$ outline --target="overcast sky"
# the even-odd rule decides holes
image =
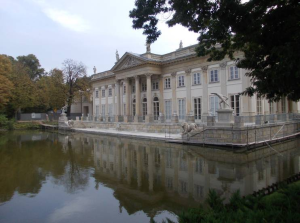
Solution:
[[[88,75],[93,73],[92,67],[96,66],[98,72],[111,69],[116,60],[115,53],[118,49],[120,57],[126,52],[145,53],[146,49],[145,44],[146,36],[142,35],[142,30],[134,30],[132,27],[132,21],[129,17],[129,11],[134,8],[134,0],[112,0],[108,1],[94,0],[86,0],[82,1],[74,0],[0,0],[0,54],[6,54],[15,57],[22,55],[35,54],[39,60],[42,66],[48,71],[56,67],[61,69],[62,63],[65,59],[71,59],[83,62],[87,67]],[[151,53],[164,54],[176,50],[179,45],[181,39],[184,47],[189,45],[196,44],[198,35],[189,31],[185,28],[180,26],[169,28],[163,22],[159,22],[159,27],[163,33],[158,40],[151,47]]]

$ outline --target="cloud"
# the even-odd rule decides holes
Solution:
[[[39,6],[40,6],[45,15],[55,22],[56,22],[64,27],[77,32],[85,32],[89,30],[90,28],[89,24],[80,16],[76,14],[69,12],[69,11],[50,6],[46,1],[42,0],[33,0],[31,1]]]
[[[86,32],[88,29],[89,31],[89,25],[86,23],[84,19],[77,15],[69,13],[68,11],[63,10],[59,10],[51,8],[47,8],[43,10],[44,12],[49,18],[63,26],[74,31],[81,32]]]

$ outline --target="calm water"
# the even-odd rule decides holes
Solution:
[[[67,134],[27,131],[25,132],[0,133],[0,222],[140,222],[149,222],[151,217],[158,222],[167,217],[173,220],[177,219],[176,214],[189,207],[196,207],[204,201],[210,188],[215,190],[227,201],[233,192],[239,189],[243,196],[299,172],[300,164],[300,139],[274,146],[278,153],[268,148],[243,153],[198,147],[192,147],[153,141],[138,140],[74,133]]]

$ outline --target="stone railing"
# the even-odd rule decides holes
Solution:
[[[112,76],[115,74],[109,71],[107,71],[105,72],[95,74],[92,76],[92,80],[99,79],[106,77]]]

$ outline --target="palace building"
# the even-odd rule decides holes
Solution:
[[[296,112],[300,112],[300,103],[289,101],[285,98],[278,102],[274,103],[269,103],[266,99],[255,96],[252,97],[242,96],[238,94],[251,85],[250,78],[245,75],[247,71],[236,67],[235,61],[225,58],[221,61],[217,61],[207,62],[208,57],[198,57],[195,51],[196,45],[184,47],[180,43],[180,47],[175,51],[162,55],[151,53],[150,46],[147,46],[147,52],[143,54],[138,54],[127,52],[119,59],[118,53],[116,53],[116,62],[111,70],[93,74],[92,78],[93,98],[93,108],[94,120],[98,121],[123,122],[143,122],[148,123],[157,122],[161,123],[168,122],[205,122],[207,116],[217,116],[216,112],[219,108],[219,98],[211,93],[217,93],[228,97],[228,102],[234,111],[234,115],[239,116],[248,116]],[[243,54],[237,51],[234,58],[242,58]]]

